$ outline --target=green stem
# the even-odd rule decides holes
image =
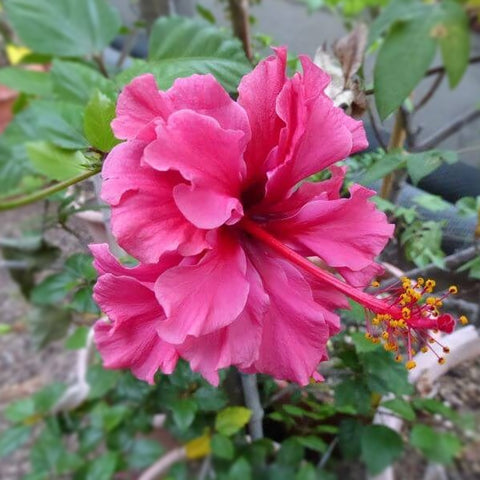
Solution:
[[[95,170],[90,170],[80,175],[56,184],[50,186],[34,193],[17,198],[5,201],[0,203],[0,211],[8,210],[22,207],[43,199],[70,186],[80,182],[100,172],[100,168],[96,168]]]

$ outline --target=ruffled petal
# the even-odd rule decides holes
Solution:
[[[326,346],[329,336],[329,328],[319,307],[314,301],[311,288],[305,278],[294,266],[280,258],[274,256],[262,248],[250,246],[247,250],[250,259],[259,273],[265,290],[269,297],[270,305],[264,319],[259,358],[254,364],[252,368],[245,370],[269,374],[278,379],[293,381],[306,386],[315,371],[320,361],[327,357]]]
[[[155,263],[166,252],[178,250],[185,254],[196,254],[209,247],[205,239],[205,230],[200,230],[187,220],[178,208],[173,196],[173,189],[180,181],[184,181],[178,172],[159,172],[141,163],[145,142],[129,141],[115,147],[106,159],[102,172],[103,182],[101,198],[112,206],[111,215],[112,231],[120,246],[142,262]]]
[[[189,361],[191,369],[199,372],[213,384],[218,386],[218,370],[234,365],[240,368],[249,368],[258,358],[262,332],[263,318],[268,307],[269,299],[263,288],[259,275],[247,260],[246,277],[250,287],[246,305],[243,311],[233,323],[216,332],[196,338],[190,337],[179,347],[182,357]]]
[[[251,136],[250,127],[247,114],[239,104],[233,100],[212,74],[206,75],[193,75],[189,77],[176,79],[173,85],[167,93],[175,111],[185,109],[192,110],[200,114],[214,118],[224,130],[238,130],[245,133],[244,142],[248,142]]]
[[[286,81],[286,66],[287,52],[285,47],[275,49],[276,54],[261,61],[252,72],[243,77],[238,88],[239,93],[238,102],[247,112],[252,131],[252,138],[246,149],[245,156],[249,181],[254,181],[262,178],[266,172],[266,160],[269,153],[277,144],[280,131],[285,123],[279,118],[276,112],[276,100]]]
[[[375,256],[379,254],[393,234],[394,226],[388,222],[384,213],[377,210],[373,202],[367,200],[376,193],[359,185],[355,185],[350,188],[350,198],[341,198],[337,200],[315,200],[308,203],[293,216],[280,220],[269,221],[267,228],[277,238],[293,248],[319,257],[332,267],[346,267],[351,270],[356,271],[362,270],[372,263]]]
[[[155,138],[154,131],[156,121],[165,121],[173,110],[173,106],[168,96],[158,90],[157,84],[155,78],[152,74],[144,74],[134,79],[131,83],[124,87],[118,98],[117,104],[116,117],[112,122],[112,129],[116,137],[120,139],[135,139],[152,140]]]
[[[249,283],[246,277],[246,259],[243,251],[236,239],[224,234],[218,233],[214,248],[206,253],[197,264],[183,264],[168,270],[159,277],[155,286],[156,295],[159,302],[165,310],[167,320],[158,326],[158,332],[163,339],[174,344],[181,344],[188,335],[196,337],[217,331],[233,322],[244,309],[249,291]]]
[[[152,264],[142,264],[132,267],[127,267],[119,263],[117,259],[111,254],[108,244],[90,244],[89,248],[94,258],[93,264],[99,275],[101,276],[108,273],[117,276],[128,276],[138,281],[147,286],[152,286],[163,272],[177,264],[181,261],[182,257],[175,253],[168,254],[164,255],[158,263]]]
[[[225,211],[231,211],[228,220],[232,223],[233,218],[238,218],[243,214],[239,200],[241,182],[245,171],[245,165],[242,156],[245,145],[245,134],[238,130],[224,130],[215,119],[187,110],[182,110],[171,115],[167,124],[157,127],[157,140],[149,145],[145,150],[144,161],[149,165],[159,171],[177,170],[186,180],[191,182],[193,188],[189,190],[182,187],[181,191],[184,201],[180,203],[183,209],[188,207],[186,203],[196,201],[198,194],[197,188],[201,188],[204,196],[207,190],[217,195],[217,210],[210,208],[211,224],[214,228],[225,222]],[[191,198],[185,198],[190,192]]]
[[[165,317],[162,309],[156,300],[153,291],[135,279],[125,276],[115,276],[111,274],[104,274],[98,280],[94,289],[94,298],[109,318],[111,323],[100,320],[95,325],[95,341],[104,363],[104,368],[129,368],[136,377],[153,384],[155,373],[160,370],[168,374],[174,370],[178,357],[175,347],[161,340],[156,331],[157,325],[163,321]]]
[[[278,147],[270,156],[266,198],[270,202],[287,195],[298,182],[344,158],[368,146],[365,132],[361,123],[349,117],[339,108],[334,106],[332,100],[325,95],[324,90],[329,81],[329,77],[306,57],[302,57],[303,75],[297,74],[288,81],[278,97],[277,104],[277,112],[286,125],[281,133]]]

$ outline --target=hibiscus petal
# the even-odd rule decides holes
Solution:
[[[264,290],[260,277],[248,260],[246,278],[250,285],[249,293],[244,310],[232,324],[218,331],[199,337],[187,337],[186,341],[178,347],[182,357],[189,361],[191,369],[199,372],[213,384],[218,386],[218,370],[234,365],[240,368],[248,368],[257,360],[261,341],[263,318],[268,307],[269,299]]]
[[[314,302],[309,284],[301,273],[294,266],[280,258],[272,256],[262,249],[250,246],[247,251],[250,259],[259,273],[265,289],[270,299],[270,306],[265,316],[259,358],[254,365],[254,371],[269,374],[278,379],[294,381],[302,385],[306,385],[314,373],[320,361],[326,357],[326,346],[329,336],[329,328],[318,305]]]
[[[95,341],[104,363],[104,368],[128,368],[140,379],[153,383],[155,373],[160,370],[168,374],[174,370],[178,357],[175,347],[161,340],[156,331],[156,327],[164,318],[164,312],[156,300],[153,291],[134,279],[124,276],[118,277],[111,274],[105,274],[100,277],[94,289],[94,298],[113,323],[108,323],[102,320],[98,321],[95,325]]]
[[[270,151],[277,145],[279,133],[284,124],[276,112],[276,100],[286,81],[286,63],[287,53],[285,47],[275,49],[276,54],[261,61],[252,72],[243,77],[238,88],[239,93],[238,102],[247,112],[252,131],[252,138],[246,149],[245,158],[247,165],[249,181],[254,181],[262,178],[266,174],[265,162]]]
[[[200,114],[212,117],[217,120],[220,126],[226,130],[238,130],[243,131],[245,135],[244,142],[248,142],[251,135],[248,117],[245,111],[238,103],[233,100],[212,74],[206,75],[193,75],[189,77],[176,79],[173,85],[167,93],[175,110],[187,109],[192,110]]]
[[[116,137],[120,139],[128,139],[141,138],[147,140],[152,140],[155,138],[154,134],[155,120],[163,119],[165,121],[173,110],[173,107],[168,96],[158,90],[155,78],[152,74],[144,74],[134,79],[131,83],[124,87],[118,98],[116,114],[116,118],[112,121],[112,129]]]
[[[379,254],[393,234],[394,226],[388,222],[384,213],[377,210],[373,202],[367,200],[376,193],[359,185],[355,185],[350,188],[350,198],[343,198],[336,200],[315,200],[308,203],[295,214],[285,219],[268,222],[268,229],[273,235],[293,248],[303,251],[307,249],[310,255],[315,255],[319,257],[332,267],[346,267],[354,271],[362,270],[373,262],[374,257]]]
[[[303,76],[297,74],[288,81],[277,99],[277,114],[283,119],[286,125],[281,134],[278,148],[269,157],[269,168],[266,197],[271,201],[287,195],[290,189],[300,181],[357,151],[363,149],[368,145],[362,123],[350,118],[322,92],[329,77],[306,57],[302,57]]]
[[[111,254],[108,244],[90,244],[89,248],[94,257],[94,266],[100,276],[109,273],[116,276],[127,276],[133,278],[145,285],[153,285],[161,274],[167,269],[179,263],[181,257],[175,253],[164,255],[158,263],[154,264],[142,264],[132,267],[127,267],[119,263],[117,259]]]
[[[178,344],[182,343],[188,335],[198,337],[218,330],[232,323],[240,314],[245,306],[249,289],[249,284],[246,278],[246,261],[245,254],[235,238],[218,233],[215,246],[212,250],[207,252],[197,264],[189,265],[182,264],[168,270],[159,277],[155,286],[156,295],[159,302],[165,310],[167,320],[158,326],[158,332],[163,339],[171,343]]]
[[[101,198],[112,206],[111,215],[112,231],[120,246],[129,253],[143,262],[154,263],[166,252],[180,248],[191,254],[196,254],[209,247],[205,239],[205,231],[199,229],[189,222],[179,210],[173,197],[173,188],[184,179],[176,172],[159,172],[146,165],[141,164],[145,143],[137,141],[128,141],[115,147],[106,159],[102,172],[103,182]]]

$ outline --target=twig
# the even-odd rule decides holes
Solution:
[[[381,135],[379,127],[369,105],[367,109],[367,113],[376,139],[383,150],[387,151],[387,146]]]
[[[231,17],[233,32],[241,41],[246,55],[249,60],[252,61],[253,55],[250,39],[249,10],[249,0],[229,0],[229,8]]]
[[[253,441],[263,438],[263,427],[262,422],[264,414],[259,395],[256,374],[249,375],[240,373],[245,402],[247,407],[252,411],[252,413],[249,424],[250,435]]]
[[[135,41],[137,33],[136,29],[133,29],[133,31],[127,37],[124,42],[122,50],[119,56],[115,66],[119,69],[121,68],[125,60],[129,55],[135,43]]]
[[[415,107],[414,111],[417,112],[427,104],[430,99],[431,99],[442,82],[445,74],[445,72],[441,71],[437,76],[426,93],[423,97]]]
[[[338,443],[338,437],[335,437],[331,443],[329,445],[326,451],[318,463],[318,468],[320,469],[324,468],[326,464],[331,456],[335,448]]]
[[[444,258],[444,265],[446,269],[450,271],[454,270],[466,262],[474,258],[477,254],[475,247],[469,247],[465,249],[448,256]],[[414,278],[420,275],[424,276],[433,271],[440,268],[434,262],[424,267],[418,267],[403,273],[402,276],[410,278]],[[382,288],[387,288],[397,282],[397,279],[393,279],[387,281],[382,284]]]
[[[210,471],[211,467],[211,456],[209,455],[204,458],[198,476],[198,480],[205,480],[207,477]]]
[[[139,476],[137,480],[154,480],[159,478],[160,476],[168,471],[172,465],[187,458],[186,454],[186,450],[184,447],[180,447],[170,451],[163,456],[152,465]]]
[[[103,76],[109,79],[109,75],[108,71],[104,62],[103,55],[101,54],[96,54],[92,56],[93,60],[94,60]]]
[[[93,170],[90,170],[82,174],[65,181],[60,182],[28,195],[0,202],[0,211],[12,209],[28,205],[35,202],[43,199],[70,186],[80,182],[99,173],[100,169],[99,167]]]
[[[419,145],[412,150],[414,151],[421,151],[430,150],[449,137],[471,122],[475,120],[480,117],[480,109],[476,108],[468,112],[466,115],[459,116],[449,124],[434,134],[429,138]]]
[[[404,114],[400,108],[396,112],[394,127],[388,145],[388,152],[403,147],[406,139],[405,118]],[[390,200],[394,191],[394,187],[399,183],[399,174],[395,174],[398,172],[392,172],[384,177],[382,183],[380,193],[380,197],[384,199]]]

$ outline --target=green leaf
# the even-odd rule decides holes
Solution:
[[[405,167],[405,160],[402,152],[391,152],[393,153],[386,154],[374,163],[366,170],[361,179],[362,184],[369,185],[381,178],[382,178],[393,171]]]
[[[171,405],[173,416],[174,421],[178,428],[183,431],[187,429],[193,422],[198,408],[197,404],[194,399],[188,398],[184,398],[177,401]]]
[[[101,52],[117,34],[121,24],[119,12],[104,0],[34,0],[8,0],[4,5],[9,18],[16,32],[21,38],[24,44],[37,53],[71,57],[80,56]]]
[[[340,450],[347,460],[351,460],[359,457],[361,453],[361,439],[364,426],[362,424],[359,420],[352,418],[345,418],[340,422],[338,438]]]
[[[292,466],[297,467],[300,462],[304,457],[304,448],[299,442],[299,437],[291,437],[286,440],[282,443],[281,447],[277,454],[278,463],[285,466]]]
[[[94,300],[92,296],[92,288],[89,286],[78,288],[74,294],[71,301],[67,307],[77,312],[84,313],[88,313],[99,314],[100,310]]]
[[[84,64],[76,62],[54,59],[51,71],[53,93],[58,100],[84,105],[88,102],[90,98],[96,90],[113,97],[115,90],[115,86],[113,82],[102,75],[96,70]]]
[[[30,437],[32,427],[28,426],[18,425],[7,429],[3,431],[0,435],[0,458],[5,456],[9,454],[17,449],[23,445]]]
[[[211,443],[211,447],[213,455],[219,458],[227,460],[232,460],[234,456],[235,450],[234,446],[231,440],[227,436],[219,434],[212,435]]]
[[[96,148],[104,152],[108,152],[119,142],[114,135],[110,125],[115,116],[115,103],[105,95],[98,91],[96,91],[88,103],[85,111],[84,124],[85,135],[90,144]]]
[[[116,469],[119,458],[118,453],[114,452],[106,452],[89,463],[87,474],[85,477],[85,480],[111,480]]]
[[[45,96],[51,94],[52,86],[50,73],[28,70],[18,67],[4,67],[0,69],[0,84],[11,88],[17,91],[32,95]]]
[[[235,91],[241,77],[249,71],[250,67],[239,41],[223,31],[205,22],[182,17],[162,17],[155,23],[150,37],[148,62],[139,62],[119,75],[118,80],[121,84],[125,84],[138,75],[149,72],[154,74],[161,89],[169,88],[177,78],[190,76],[195,73],[202,74],[212,73],[228,91]]]
[[[395,24],[387,36],[379,51],[374,70],[374,85],[376,105],[381,119],[384,119],[399,107],[420,81],[433,60],[436,44],[430,33],[432,23],[426,18],[422,17]]]
[[[60,181],[69,179],[79,175],[86,171],[85,167],[86,159],[82,153],[78,151],[71,151],[60,148],[49,142],[42,141],[31,142],[26,144],[27,153],[33,166],[39,172],[46,176],[50,179]]]
[[[55,382],[45,387],[33,395],[35,406],[35,413],[44,415],[49,412],[54,406],[62,396],[66,389],[66,384],[59,382]]]
[[[403,441],[399,434],[393,430],[384,426],[376,425],[370,425],[363,428],[361,440],[361,458],[365,463],[369,472],[374,475],[378,474],[381,472],[403,453]]]
[[[235,433],[245,426],[249,422],[252,412],[248,408],[242,407],[228,407],[218,413],[215,420],[215,429],[220,433],[227,436],[233,435]]]
[[[217,411],[223,408],[227,403],[225,392],[218,388],[215,388],[209,385],[207,386],[203,386],[196,390],[193,396],[195,399],[201,411]]]
[[[114,430],[130,413],[129,407],[125,405],[120,405],[110,406],[103,402],[97,404],[91,413],[91,425],[96,428],[108,433]]]
[[[235,462],[230,469],[228,473],[228,480],[252,480],[252,474],[251,467],[249,463],[245,458],[242,457],[235,461]]]
[[[32,342],[37,349],[43,348],[51,342],[62,338],[66,335],[71,323],[71,316],[69,312],[53,305],[37,307],[32,309],[28,316],[31,333]]]
[[[354,407],[357,412],[361,414],[367,414],[371,409],[371,394],[363,381],[354,379],[346,379],[337,385],[335,389],[335,405],[339,407],[351,406]]]
[[[301,408],[294,405],[290,405],[287,404],[283,405],[283,408],[287,414],[294,416],[300,416],[300,417],[305,415],[305,410]]]
[[[457,436],[453,434],[440,432],[425,425],[420,424],[413,427],[411,432],[410,439],[411,444],[418,449],[430,460],[434,462],[448,464],[452,462],[454,458],[461,450],[461,443]]]
[[[146,468],[155,462],[162,454],[164,450],[161,444],[157,441],[146,438],[140,438],[135,440],[130,451],[129,451],[127,459],[129,467],[133,469],[142,469]]]
[[[64,345],[67,350],[77,350],[85,347],[88,335],[90,328],[86,326],[78,326],[74,331],[67,339]]]
[[[11,422],[21,422],[27,419],[35,414],[35,405],[33,397],[27,397],[27,398],[16,401],[8,405],[5,409],[3,413],[4,417]]]
[[[51,275],[47,277],[35,287],[33,289],[31,293],[30,300],[37,305],[49,305],[56,304],[65,297],[76,284],[76,280],[67,272],[63,272]]]
[[[472,278],[476,279],[480,279],[480,256],[478,256],[465,263],[462,267],[457,270],[459,272],[467,270],[469,270],[469,277]]]
[[[93,266],[93,259],[91,255],[80,253],[75,253],[68,258],[65,263],[65,270],[69,272],[73,276],[80,279],[91,280],[95,280],[97,276],[96,270]]]
[[[370,46],[385,32],[396,22],[404,22],[414,18],[420,17],[426,14],[430,7],[416,0],[392,0],[380,13],[370,27],[367,45]]]
[[[102,397],[112,389],[116,384],[120,376],[120,371],[105,370],[101,365],[92,365],[87,372],[87,381],[90,386],[89,399],[97,399]]]
[[[443,61],[451,88],[454,88],[460,81],[468,66],[470,49],[470,30],[469,19],[466,11],[463,6],[454,1],[447,0],[440,3],[438,8],[442,11],[442,17],[441,27],[437,29],[439,43]]]
[[[384,395],[391,392],[397,395],[404,395],[412,393],[413,388],[409,382],[407,371],[401,363],[396,362],[390,353],[381,349],[377,351],[367,353],[359,354],[360,359],[363,364],[367,385],[371,391]]]
[[[440,196],[427,193],[419,195],[414,197],[413,201],[417,204],[424,208],[434,212],[442,211],[448,209],[452,205],[447,202]]]
[[[395,398],[384,402],[380,405],[397,414],[403,418],[408,421],[413,421],[416,417],[415,412],[411,405],[407,401],[400,398]]]
[[[313,465],[309,463],[305,463],[307,464],[302,465],[295,477],[295,480],[317,480],[317,475],[315,469]]]
[[[328,446],[321,438],[313,435],[309,435],[305,436],[297,437],[297,441],[303,446],[307,448],[321,453],[325,452]]]
[[[414,154],[409,154],[406,158],[406,165],[408,173],[413,183],[417,185],[420,180],[434,171],[445,162],[450,164],[455,163],[458,159],[458,155],[454,152],[446,151],[433,150]]]
[[[357,353],[366,353],[374,351],[378,351],[382,347],[378,344],[372,342],[366,338],[364,333],[358,332],[352,332],[351,337]]]

